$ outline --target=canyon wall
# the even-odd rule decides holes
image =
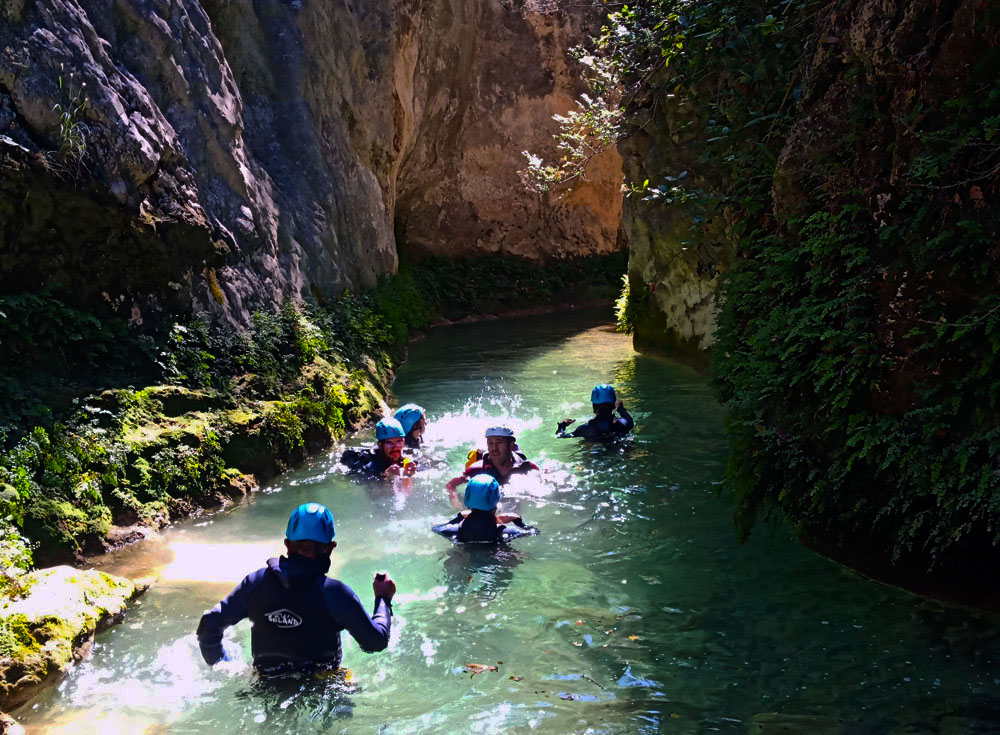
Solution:
[[[533,14],[500,0],[365,3],[327,0],[3,0],[0,14],[0,291],[45,290],[79,305],[103,304],[137,322],[165,313],[200,311],[231,322],[245,322],[251,309],[303,298],[323,299],[364,287],[396,269],[399,251],[453,255],[500,251],[534,258],[610,251],[619,246],[621,165],[616,155],[607,154],[593,166],[590,181],[566,199],[540,199],[520,186],[523,149],[554,154],[551,115],[567,111],[580,90],[565,53],[601,22],[600,12]]]

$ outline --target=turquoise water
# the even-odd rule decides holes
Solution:
[[[796,733],[1000,733],[1000,626],[996,618],[919,599],[860,577],[801,548],[779,528],[762,526],[747,546],[736,544],[726,500],[716,495],[725,463],[724,417],[704,377],[685,367],[632,352],[629,342],[593,311],[435,329],[414,346],[393,387],[400,402],[419,402],[429,410],[428,454],[440,460],[408,482],[365,484],[344,476],[334,461],[342,446],[288,475],[238,508],[180,525],[156,539],[103,561],[108,569],[158,579],[123,624],[99,636],[93,654],[44,699],[14,715],[32,732],[234,733],[239,732],[474,733],[749,733],[754,715],[771,712],[798,717]],[[386,567],[399,584],[390,649],[367,656],[345,635],[345,664],[354,675],[350,684],[322,681],[261,682],[239,663],[212,671],[202,663],[193,634],[200,614],[279,549],[286,518],[293,506],[312,499],[329,504],[338,519],[333,571],[371,604],[371,572]],[[504,421],[517,428],[521,448],[544,467],[543,475],[509,487],[501,508],[516,511],[543,531],[500,552],[455,547],[428,529],[454,514],[443,487],[488,425]],[[555,422],[565,416],[586,417],[591,385],[612,380],[638,423],[632,444],[616,449],[553,438]],[[233,644],[249,654],[248,624],[233,629]],[[497,667],[472,675],[469,662]]]

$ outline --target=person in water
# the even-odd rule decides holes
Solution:
[[[496,510],[501,496],[499,482],[490,474],[477,474],[469,480],[465,489],[464,502],[468,510],[463,511],[447,522],[433,527],[434,531],[463,543],[474,542],[498,543],[517,536],[537,533],[537,528],[527,525],[520,516],[512,514],[499,515]],[[515,528],[508,530],[506,524],[512,524]]]
[[[453,493],[458,485],[479,474],[486,474],[495,478],[501,486],[506,484],[512,475],[540,470],[536,464],[527,459],[525,455],[516,449],[516,437],[509,427],[497,426],[486,429],[487,452],[480,458],[468,464],[463,474],[450,480],[447,485],[448,490]]]
[[[624,436],[634,428],[634,420],[626,410],[621,400],[617,398],[614,388],[607,384],[601,384],[593,387],[591,397],[595,417],[568,433],[567,428],[576,420],[569,418],[564,419],[558,423],[556,436],[563,438],[580,438],[600,440]],[[620,417],[613,416],[616,409]]]
[[[405,447],[410,448],[419,448],[422,443],[422,437],[426,427],[425,411],[421,406],[410,403],[399,408],[394,412],[394,417],[401,425],[405,434]]]
[[[416,463],[408,457],[403,458],[403,450],[406,441],[403,426],[394,418],[384,418],[376,424],[375,430],[377,442],[376,447],[361,450],[353,449],[346,450],[339,461],[347,466],[352,474],[361,474],[375,478],[413,475],[417,468]]]
[[[370,653],[384,650],[388,644],[392,617],[391,602],[397,587],[387,573],[377,573],[373,581],[374,613],[370,618],[354,591],[341,581],[327,577],[333,550],[336,546],[334,518],[329,509],[319,503],[305,503],[295,509],[289,518],[284,541],[288,556],[269,559],[265,567],[250,574],[223,600],[202,616],[196,634],[203,659],[210,665],[230,659],[222,644],[224,630],[246,618],[251,620],[251,644],[254,666],[263,670],[281,670],[285,668],[336,667],[342,662],[341,631],[347,630],[363,650]]]

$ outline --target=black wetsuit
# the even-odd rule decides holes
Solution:
[[[519,518],[511,522],[515,528],[509,528],[503,524],[498,524],[496,517],[492,512],[472,509],[467,517],[460,514],[445,523],[434,526],[432,530],[444,536],[452,538],[462,543],[499,543],[523,535],[533,535],[539,533],[537,528],[526,524]]]
[[[367,653],[385,649],[388,644],[391,622],[391,606],[382,598],[376,598],[374,614],[370,618],[353,590],[341,581],[325,576],[330,566],[330,557],[312,558],[294,554],[286,557],[268,559],[267,566],[250,574],[222,601],[202,616],[196,633],[203,658],[210,666],[226,658],[222,643],[224,629],[246,618],[251,619],[251,644],[255,666],[266,669],[313,664],[339,666],[342,654],[340,634],[345,628]]]
[[[340,462],[348,467],[351,474],[362,474],[372,477],[381,477],[384,473],[394,462],[377,447],[358,450],[349,448],[341,455]]]
[[[608,439],[623,436],[631,431],[634,427],[634,420],[622,405],[618,410],[620,418],[609,418],[596,416],[587,422],[577,427],[571,432],[567,432],[563,424],[558,424],[556,436],[563,438]]]

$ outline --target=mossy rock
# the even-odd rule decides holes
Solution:
[[[128,580],[94,570],[79,570],[65,565],[29,573],[28,594],[20,599],[0,601],[0,709],[8,710],[23,705],[45,687],[56,682],[69,665],[86,653],[95,632],[119,620],[129,601],[145,590]]]
[[[163,415],[170,417],[178,417],[191,412],[203,412],[210,411],[220,408],[224,402],[215,391],[197,390],[174,385],[159,385],[146,388],[143,392],[160,403]]]
[[[81,540],[99,540],[108,532],[112,521],[110,509],[104,506],[96,506],[86,509],[82,509],[65,500],[53,498],[34,498],[29,502],[23,526],[25,534],[45,548],[58,548],[79,551]]]

